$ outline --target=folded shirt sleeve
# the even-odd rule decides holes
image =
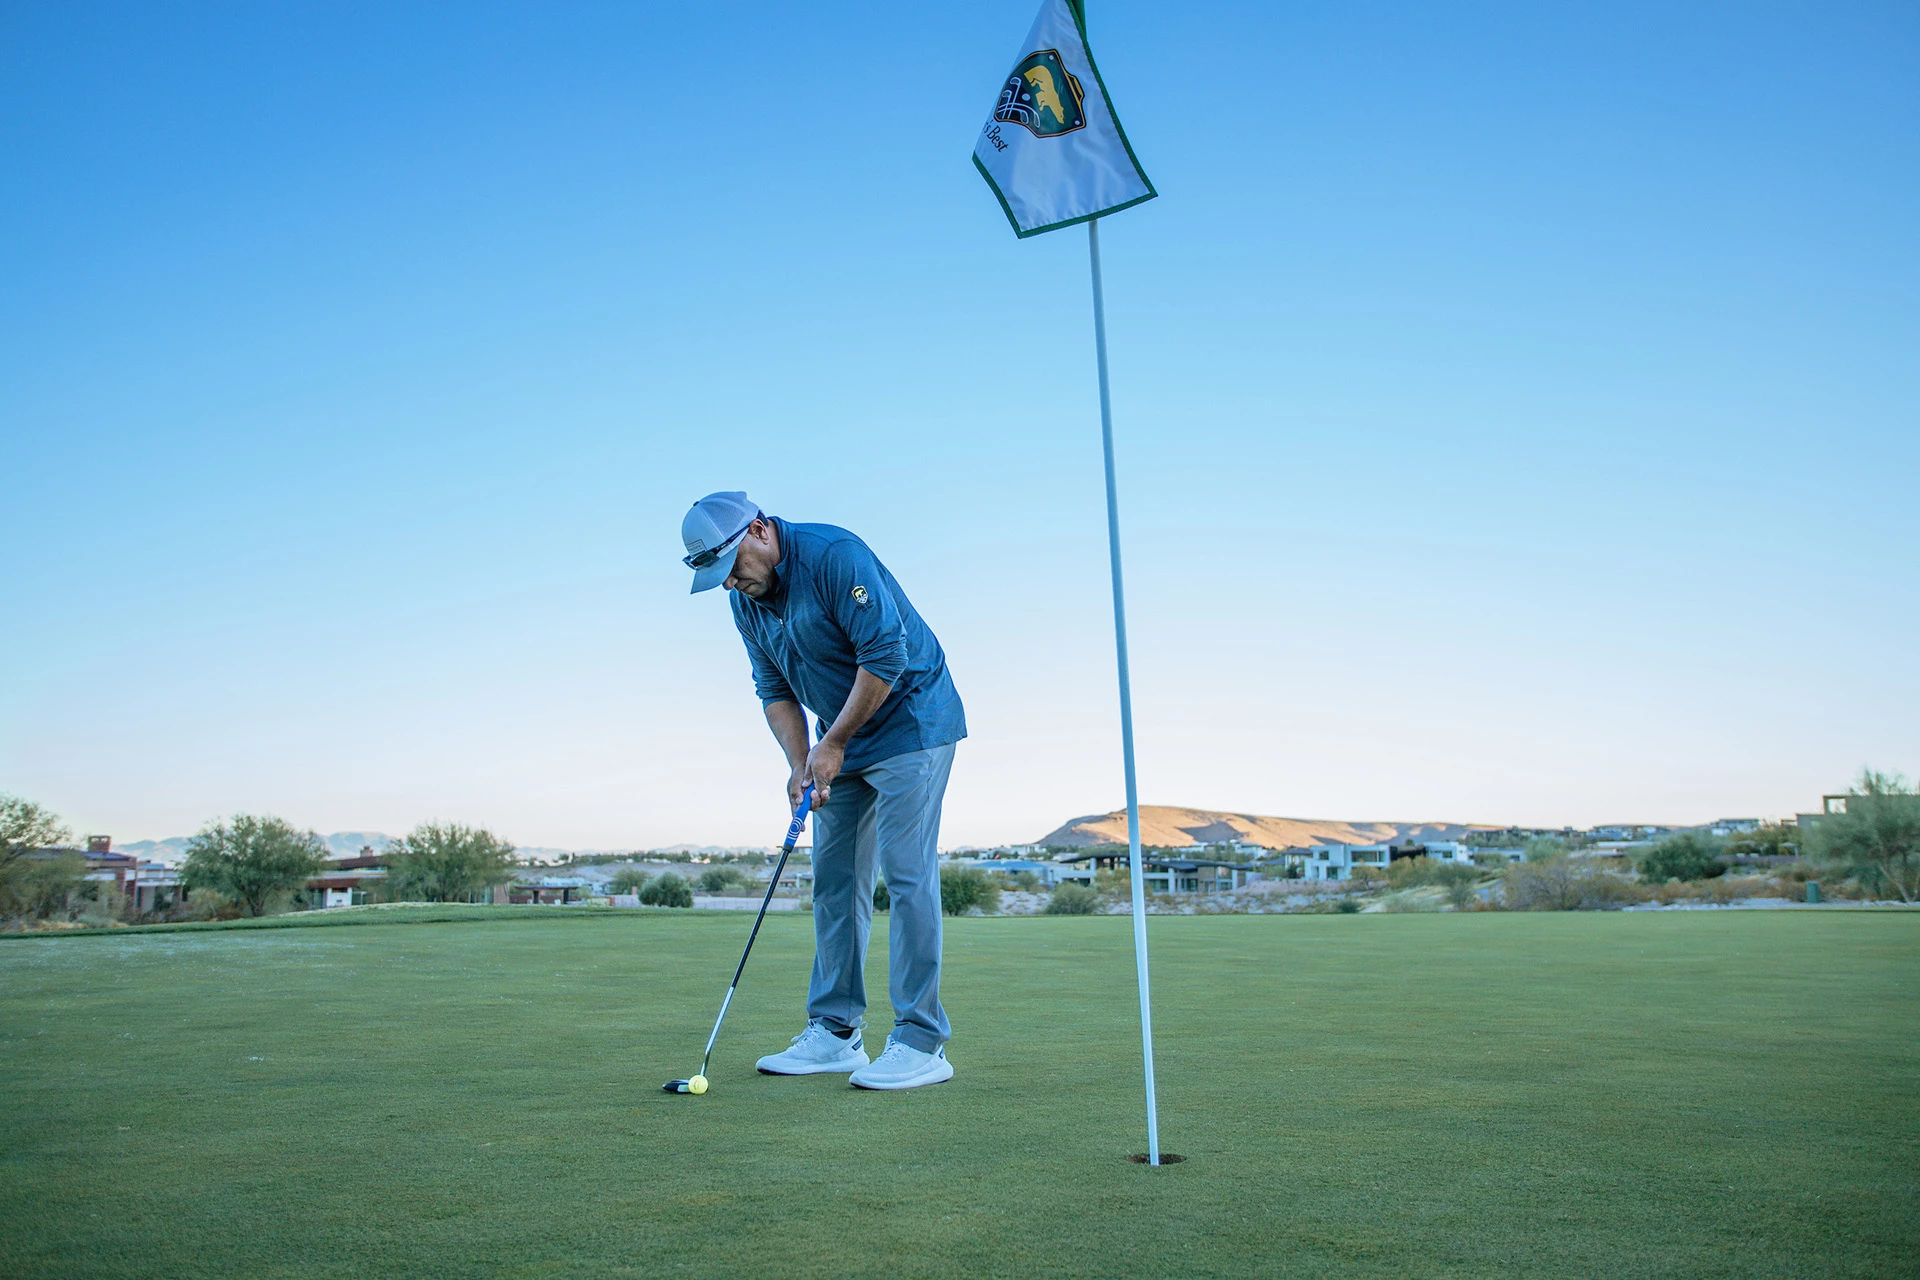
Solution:
[[[896,683],[908,665],[908,646],[903,611],[889,586],[890,580],[869,548],[854,538],[835,543],[823,569],[824,585],[829,610],[853,646],[856,663],[890,685]]]

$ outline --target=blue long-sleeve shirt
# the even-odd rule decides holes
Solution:
[[[773,588],[759,601],[737,591],[730,593],[734,618],[750,658],[756,690],[764,706],[779,701],[794,701],[821,719],[816,735],[823,734],[848,700],[860,666],[892,686],[888,697],[848,743],[843,769],[850,772],[902,753],[945,745],[967,736],[963,706],[948,672],[942,647],[890,572],[855,534],[832,525],[791,523],[775,517],[781,550]]]

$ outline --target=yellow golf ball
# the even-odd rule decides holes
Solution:
[[[704,1094],[708,1087],[708,1082],[704,1075],[696,1075],[688,1080],[688,1092],[697,1095]]]

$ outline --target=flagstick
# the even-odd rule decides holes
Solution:
[[[1106,492],[1129,843],[1132,907],[1142,1035],[1149,1158],[1151,1166],[1160,1165],[1144,892],[1144,881],[1137,793],[1128,654],[1117,503],[1117,488],[1110,404],[1098,222],[1097,217],[1088,222],[1096,348],[1104,457]]]

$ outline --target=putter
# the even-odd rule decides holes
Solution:
[[[686,1094],[704,1091],[706,1069],[718,1035],[782,872],[806,823],[814,790],[813,784],[805,788],[786,835],[780,855],[731,983],[724,998],[704,1052],[701,1070],[693,1077],[669,1081],[663,1087],[664,1092]],[[697,1091],[690,1086],[693,1080],[699,1080],[703,1087]]]

